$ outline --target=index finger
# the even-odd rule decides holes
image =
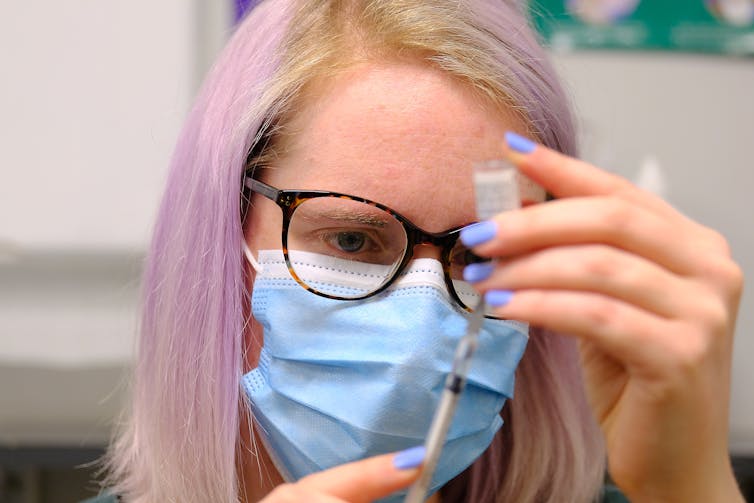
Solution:
[[[377,456],[363,460],[346,464],[302,478],[297,484],[304,487],[333,496],[352,503],[369,503],[377,499],[385,497],[408,486],[418,477],[425,453],[424,447],[420,446],[396,453]]]

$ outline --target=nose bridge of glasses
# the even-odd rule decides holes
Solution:
[[[430,233],[417,228],[414,234],[410,240],[414,249],[409,251],[412,253],[413,258],[432,258],[441,261],[445,250],[452,248],[457,238],[454,232],[438,234]]]
[[[421,258],[430,258],[434,259],[438,261],[442,261],[442,249],[436,245],[429,243],[418,243],[414,245],[414,249],[412,254],[412,258],[416,259]]]

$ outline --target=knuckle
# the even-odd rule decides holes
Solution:
[[[517,217],[510,222],[500,225],[500,229],[507,227],[508,229],[523,230],[538,229],[542,224],[542,218],[539,211],[527,211],[523,212],[519,212],[514,216]],[[509,219],[511,215],[506,215]]]
[[[684,337],[682,343],[678,344],[675,352],[675,356],[674,360],[676,369],[680,371],[681,375],[690,375],[696,373],[701,366],[708,358],[711,353],[712,339],[708,334],[695,333],[692,329],[686,338]]]
[[[705,271],[705,275],[711,279],[714,284],[719,286],[725,294],[736,300],[742,293],[744,281],[744,276],[742,268],[734,261],[726,257],[716,257],[707,260]]]
[[[676,320],[670,327],[672,337],[666,340],[664,351],[665,370],[668,376],[675,376],[668,381],[671,395],[687,385],[689,381],[709,367],[710,362],[718,361],[725,352],[728,346],[724,340],[703,321],[695,320]]]
[[[729,243],[726,237],[716,230],[707,228],[707,239],[713,249],[725,256],[728,257],[731,255],[731,248]]]
[[[735,262],[731,260],[725,262],[722,268],[721,275],[731,293],[737,298],[742,294],[744,282],[744,274],[742,268]]]
[[[710,299],[700,305],[698,315],[701,321],[701,326],[716,333],[722,330],[726,330],[729,324],[730,315],[726,306],[720,299]]]
[[[589,307],[585,311],[585,315],[589,324],[599,331],[612,331],[612,328],[619,324],[621,319],[621,311],[617,304],[602,299],[596,300],[589,303]]]
[[[613,231],[618,233],[631,226],[634,220],[634,215],[630,205],[618,198],[609,198],[606,202],[603,210],[604,212],[603,217],[608,225]]]
[[[613,275],[618,268],[615,258],[608,251],[607,247],[599,246],[594,246],[588,253],[584,254],[583,263],[583,273],[590,276],[596,276],[601,277]]]
[[[743,292],[745,280],[743,269],[736,263],[732,263],[732,266],[729,271],[731,284],[732,284],[733,292],[736,296],[736,298],[740,298]]]
[[[638,191],[643,191],[637,185],[626,179],[621,177],[615,177],[613,188],[613,194],[621,199],[630,200],[634,199]]]
[[[708,362],[716,360],[730,347],[729,339],[732,334],[733,316],[725,301],[717,295],[707,296],[697,291],[698,302],[693,305],[693,314],[691,318],[676,321],[671,329],[673,336],[670,340],[670,344],[666,347],[669,365],[667,369],[680,378],[679,385],[686,379],[698,373]]]

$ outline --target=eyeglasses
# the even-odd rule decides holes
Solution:
[[[423,230],[398,213],[384,205],[360,197],[329,191],[281,190],[255,179],[247,172],[244,182],[246,188],[276,203],[282,209],[282,248],[288,270],[297,283],[314,294],[333,299],[356,300],[372,297],[387,289],[411,261],[415,245],[428,244],[440,248],[445,283],[452,298],[464,309],[471,312],[479,300],[479,293],[467,282],[462,279],[463,268],[468,264],[486,261],[464,246],[459,239],[462,226],[438,233]],[[313,257],[322,258],[335,268],[358,279],[345,287],[322,280],[321,269],[311,263]],[[490,310],[485,316],[496,319]]]

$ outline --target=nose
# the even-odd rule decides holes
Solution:
[[[427,243],[422,243],[414,246],[412,258],[414,259],[421,258],[430,258],[434,259],[438,261],[442,261],[442,251],[440,247]]]

